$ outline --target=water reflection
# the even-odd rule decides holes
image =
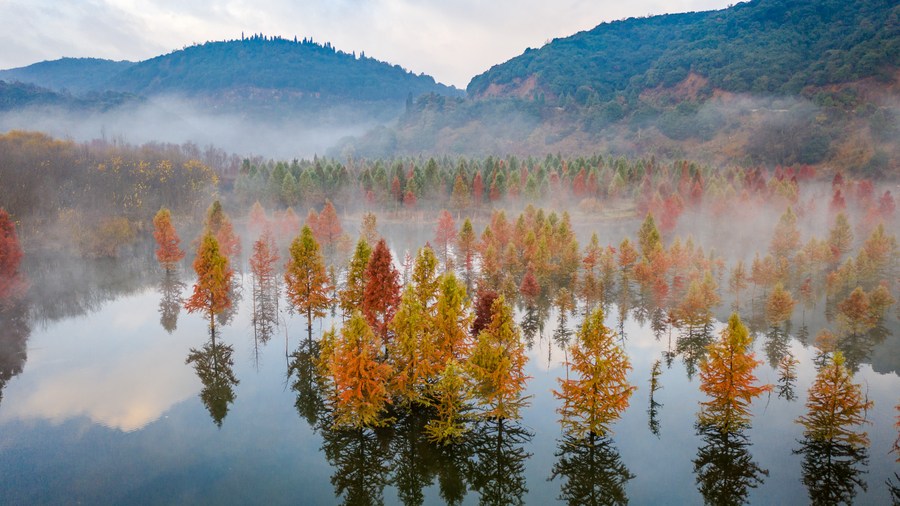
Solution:
[[[559,441],[556,454],[557,460],[552,469],[551,481],[562,476],[565,480],[561,487],[560,499],[570,505],[623,505],[628,503],[626,483],[635,477],[625,465],[611,439],[607,437],[598,437],[592,433],[585,438],[580,439],[567,435]]]
[[[23,267],[31,283],[31,304],[29,308],[34,323],[41,325],[98,311],[107,303],[123,296],[133,294],[155,283],[155,260],[146,255],[123,256],[119,258],[81,259],[62,251],[32,251],[24,258]]]
[[[863,477],[868,460],[868,450],[864,447],[837,441],[824,441],[805,437],[796,453],[802,454],[802,482],[807,488],[811,504],[852,504],[858,488],[867,491],[867,485]]]
[[[724,505],[733,504],[744,504],[748,502],[749,489],[757,487],[764,482],[763,477],[769,474],[768,470],[762,469],[754,460],[749,451],[751,444],[744,431],[726,431],[710,425],[698,425],[698,435],[702,436],[703,443],[693,461],[697,484],[706,504]]]
[[[712,326],[710,322],[705,324],[696,326],[692,325],[682,328],[676,340],[676,353],[681,355],[689,380],[696,374],[699,363],[703,360],[706,355],[707,348],[712,342]]]
[[[336,497],[343,497],[343,505],[379,505],[384,504],[383,492],[386,485],[390,483],[390,477],[392,466],[390,441],[388,431],[371,429],[337,430],[326,428],[321,431],[323,439],[322,451],[334,471],[331,480]]]
[[[27,303],[21,298],[10,298],[6,300],[0,300],[0,403],[3,399],[3,389],[11,379],[22,372],[27,358],[27,342],[31,331],[27,315]]]
[[[215,330],[210,329],[210,340],[199,350],[192,347],[185,363],[193,364],[195,371],[203,386],[200,395],[200,399],[208,411],[215,424],[220,427],[229,410],[230,405],[235,401],[234,387],[239,383],[233,372],[233,347],[216,342]]]
[[[159,304],[160,322],[161,326],[170,334],[174,332],[177,328],[177,322],[183,302],[181,295],[186,285],[180,279],[178,272],[172,269],[168,269],[164,271],[160,286],[160,300]]]
[[[320,351],[320,342],[311,339],[307,339],[302,341],[297,350],[292,354],[288,370],[288,375],[295,378],[291,386],[296,393],[295,406],[298,413],[311,427],[315,428],[323,415],[326,407],[322,394],[324,390],[317,368]]]
[[[477,423],[469,436],[475,462],[471,467],[470,480],[471,488],[480,495],[480,504],[524,504],[523,497],[528,491],[524,474],[526,460],[532,455],[524,448],[532,440],[532,434],[519,425],[500,419]]]

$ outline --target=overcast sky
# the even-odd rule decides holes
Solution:
[[[527,47],[539,47],[549,40],[591,28],[604,21],[654,14],[720,9],[736,1],[732,0],[469,0],[20,0],[0,0],[0,70],[63,57],[95,57],[137,61],[170,52],[194,43],[239,38],[242,31],[248,35],[258,33],[288,37],[311,37],[318,42],[330,41],[338,50],[364,52],[369,56],[405,67],[410,71],[433,75],[438,81],[464,88],[472,77],[523,52]]]

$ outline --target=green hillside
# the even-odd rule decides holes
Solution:
[[[280,90],[286,93],[366,101],[405,101],[409,94],[416,96],[423,93],[462,94],[457,90],[435,82],[431,76],[414,74],[397,66],[366,57],[338,51],[328,43],[320,44],[307,40],[293,40],[255,36],[247,39],[222,42],[211,42],[190,47],[138,63],[112,78],[109,83],[109,88],[147,95],[172,92],[193,94],[218,93],[226,90],[245,89]]]
[[[708,80],[708,88],[736,92],[798,94],[806,87],[847,82],[872,77],[885,81],[891,80],[900,60],[900,4],[890,0],[755,0],[718,11],[658,16],[605,23],[591,30],[553,41],[538,50],[530,50],[473,78],[466,90],[473,97],[522,95],[522,86],[532,78],[528,95],[544,94],[547,98],[608,101],[619,95],[632,99],[645,90],[661,86],[673,86],[694,73]]]

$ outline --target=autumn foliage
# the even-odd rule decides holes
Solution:
[[[173,269],[185,256],[185,252],[179,248],[180,240],[171,221],[171,215],[169,209],[163,208],[158,211],[153,220],[154,230],[154,237],[157,243],[156,256],[159,263],[167,270]]]
[[[380,239],[373,251],[366,268],[362,304],[362,311],[367,321],[374,331],[384,343],[388,344],[389,325],[397,310],[400,298],[399,272],[393,267],[391,254],[384,239]]]
[[[636,387],[629,384],[627,376],[632,367],[626,353],[615,341],[615,334],[604,325],[604,313],[599,307],[593,311],[583,324],[577,335],[577,341],[569,350],[569,358],[566,364],[573,377],[559,378],[560,390],[552,393],[564,403],[558,411],[562,416],[562,424],[565,432],[577,438],[607,435],[613,422],[617,420],[628,406],[630,397]]]
[[[749,426],[750,412],[749,407],[753,399],[772,389],[771,385],[758,386],[754,370],[760,363],[749,350],[751,343],[749,332],[735,312],[730,318],[726,327],[722,332],[720,339],[709,346],[707,358],[701,365],[700,378],[701,382],[700,388],[710,399],[701,403],[699,419],[701,425],[717,427],[724,432],[734,432]]]
[[[520,330],[513,320],[512,309],[506,302],[504,297],[500,296],[493,302],[491,312],[492,316],[490,324],[479,334],[477,342],[467,363],[469,374],[472,380],[473,390],[482,409],[481,416],[491,419],[519,419],[519,410],[528,404],[527,398],[522,395],[528,377],[524,372],[524,367],[527,360]]]
[[[859,431],[859,427],[867,423],[867,412],[875,405],[864,396],[860,385],[852,381],[852,374],[845,366],[844,354],[835,351],[832,356],[819,371],[812,386],[806,403],[807,413],[796,420],[804,427],[804,435],[811,440],[824,443],[840,443],[858,447],[868,446],[869,442],[867,432]]]
[[[0,208],[0,300],[6,299],[14,295],[25,285],[18,269],[23,255],[16,231],[15,223],[4,209]]]
[[[291,244],[289,252],[289,258],[285,267],[285,288],[289,300],[296,309],[307,316],[308,331],[311,338],[313,317],[324,317],[326,309],[331,305],[330,286],[323,259],[317,243],[309,226],[304,226],[300,234]]]
[[[189,313],[200,311],[206,312],[210,319],[210,325],[214,328],[214,316],[222,312],[231,306],[229,291],[233,274],[228,258],[220,252],[218,242],[211,232],[207,231],[201,239],[193,266],[197,276],[197,280],[193,287],[193,293],[185,302],[185,307]]]
[[[387,421],[383,418],[383,410],[391,402],[388,387],[392,371],[391,366],[380,359],[381,342],[369,326],[362,314],[357,311],[340,330],[339,337],[335,337],[332,330],[323,340],[334,342],[329,354],[322,354],[327,360],[327,369],[333,386],[334,406],[334,422],[336,426],[354,428],[379,426]]]

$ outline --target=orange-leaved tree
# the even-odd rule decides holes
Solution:
[[[168,271],[172,270],[185,256],[185,252],[180,249],[180,239],[171,221],[171,212],[166,208],[161,208],[156,214],[153,219],[154,231],[154,237],[157,243],[156,256],[159,263]]]
[[[569,351],[570,357],[566,363],[575,377],[559,378],[560,390],[552,393],[564,403],[558,411],[561,415],[564,432],[578,439],[594,436],[602,437],[608,434],[611,425],[629,405],[629,399],[636,387],[629,384],[627,376],[632,367],[625,352],[615,341],[615,334],[604,325],[603,309],[597,308],[586,318],[577,335],[577,340]]]
[[[439,215],[435,238],[435,244],[440,255],[445,271],[449,270],[452,266],[451,247],[456,238],[456,228],[454,220],[451,214],[446,210],[442,210]]]
[[[384,425],[383,411],[390,402],[388,386],[392,371],[390,365],[380,360],[381,343],[359,311],[355,311],[348,322],[342,327],[340,334],[329,347],[328,354],[329,359],[328,370],[333,388],[334,424],[338,427],[358,428]]]
[[[766,320],[771,325],[778,325],[785,321],[790,319],[795,305],[795,302],[790,293],[784,289],[783,284],[778,282],[773,290],[769,295],[766,306]]]
[[[300,235],[292,241],[289,251],[289,258],[285,267],[285,286],[288,299],[296,309],[307,316],[308,332],[308,338],[312,339],[312,317],[323,317],[331,303],[330,294],[331,289],[321,252],[309,226],[304,226]]]
[[[189,313],[200,311],[208,313],[211,328],[214,329],[214,317],[231,306],[229,291],[233,274],[228,258],[220,252],[219,244],[212,232],[207,230],[200,241],[193,267],[197,275],[197,280],[193,287],[193,293],[185,302],[185,307]]]
[[[709,345],[705,361],[701,363],[700,388],[710,399],[702,402],[699,417],[699,425],[716,427],[723,432],[734,432],[749,427],[750,413],[749,407],[753,399],[772,389],[771,385],[758,385],[754,370],[760,363],[750,351],[751,339],[748,330],[737,314],[733,312],[719,340]]]
[[[832,444],[845,444],[855,448],[868,447],[869,441],[867,433],[858,431],[858,427],[868,422],[867,413],[875,404],[864,396],[860,385],[852,381],[852,373],[846,368],[843,354],[837,350],[819,370],[815,380],[809,391],[806,404],[807,414],[798,418],[797,422],[804,426],[804,436],[813,441]]]
[[[528,397],[522,397],[526,382],[529,377],[524,374],[524,367],[527,359],[520,329],[513,320],[512,309],[501,294],[493,303],[491,310],[492,318],[487,327],[479,334],[477,342],[466,365],[472,384],[473,393],[482,409],[482,414],[485,418],[499,420],[520,418],[519,410],[528,404]]]
[[[391,254],[384,239],[380,239],[372,253],[365,272],[365,284],[362,303],[362,311],[367,321],[381,341],[383,345],[389,346],[389,325],[397,310],[400,298],[399,273],[393,266]]]
[[[219,200],[215,200],[208,210],[205,226],[215,237],[220,247],[221,254],[229,258],[240,254],[241,247],[240,240],[235,233],[231,222],[224,210]]]

